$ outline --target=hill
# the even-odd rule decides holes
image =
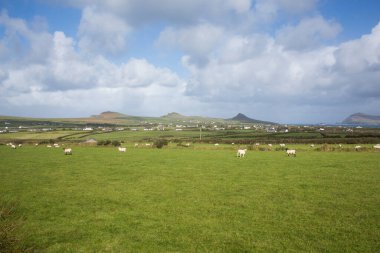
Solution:
[[[168,123],[185,123],[200,124],[229,123],[227,124],[236,123],[245,123],[268,124],[275,124],[275,123],[253,119],[250,118],[240,113],[233,118],[227,119],[209,117],[199,116],[186,116],[175,112],[169,113],[160,117],[152,117],[132,116],[117,112],[110,111],[106,111],[97,115],[93,115],[89,117],[77,118],[32,118],[22,117],[0,116],[0,123],[8,121],[13,123],[15,125],[19,124],[38,125],[85,125],[89,124],[96,125],[132,125]]]
[[[92,115],[91,118],[110,119],[115,119],[126,118],[129,116],[121,113],[109,111],[105,111],[107,112],[102,112],[101,114],[97,115]]]
[[[380,125],[380,116],[370,115],[362,113],[356,113],[351,115],[341,122],[344,124],[367,125]]]
[[[239,113],[234,117],[226,120],[234,121],[238,121],[244,123],[250,123],[267,124],[277,124],[272,122],[259,120],[250,118],[245,115],[241,113]]]
[[[186,118],[188,117],[175,112],[170,112],[172,113],[169,113],[160,117],[160,118],[167,119],[181,119]]]
[[[182,115],[178,113],[174,112],[173,112],[166,115],[160,117],[160,119],[167,121],[165,122],[176,121],[183,121],[195,123],[205,123],[220,122],[224,122],[225,120],[220,118],[216,118],[199,116],[188,116]]]

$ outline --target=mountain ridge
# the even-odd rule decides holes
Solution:
[[[248,117],[241,113],[238,113],[235,117],[228,119],[219,118],[202,116],[187,116],[176,112],[172,112],[162,116],[158,117],[153,117],[133,116],[113,111],[105,111],[101,113],[96,115],[92,115],[88,117],[66,118],[44,118],[22,117],[4,116],[0,116],[0,120],[5,120],[7,119],[15,121],[42,121],[74,123],[91,124],[113,124],[117,125],[140,124],[146,124],[147,122],[156,123],[163,123],[183,121],[187,121],[193,123],[203,123],[210,124],[218,122],[223,124],[235,122],[244,123],[267,124],[277,124],[271,122],[252,119]]]
[[[366,125],[380,125],[380,116],[376,115],[371,115],[358,112],[360,113],[356,113],[352,114],[346,118],[341,122],[344,124],[350,124],[361,125],[359,124]]]
[[[244,123],[251,123],[268,124],[277,124],[273,122],[259,120],[250,118],[242,113],[239,113],[234,117],[226,120],[237,121]]]

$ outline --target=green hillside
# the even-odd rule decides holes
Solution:
[[[76,125],[99,124],[122,125],[138,125],[151,123],[155,124],[164,123],[162,124],[175,123],[182,123],[205,124],[221,123],[230,124],[246,123],[269,124],[273,124],[270,122],[255,120],[247,121],[246,119],[242,120],[238,118],[234,119],[226,119],[209,117],[195,116],[186,116],[173,112],[160,117],[153,117],[131,116],[117,112],[107,111],[101,113],[98,115],[93,115],[89,117],[79,118],[38,118],[24,117],[4,116],[0,116],[0,122],[14,124],[26,124],[33,125],[52,124],[54,125],[59,124]]]

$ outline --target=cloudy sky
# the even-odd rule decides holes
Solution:
[[[257,119],[286,123],[332,123],[341,121],[348,115],[358,112],[380,115],[380,1],[372,0],[137,0],[0,0],[0,115],[44,117],[83,117],[109,110],[137,116],[160,116],[174,111],[186,115],[196,115],[229,118],[240,112]]]

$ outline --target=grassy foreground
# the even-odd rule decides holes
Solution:
[[[26,247],[33,246],[36,252],[207,252],[297,251],[318,252],[380,252],[380,156],[378,152],[301,152],[296,158],[288,157],[282,152],[249,151],[244,159],[236,158],[234,150],[156,149],[128,149],[126,153],[119,153],[116,148],[74,148],[72,156],[64,156],[61,149],[47,149],[43,147],[27,147],[14,150],[0,145],[0,193],[3,198],[17,201],[25,221],[19,232]]]

